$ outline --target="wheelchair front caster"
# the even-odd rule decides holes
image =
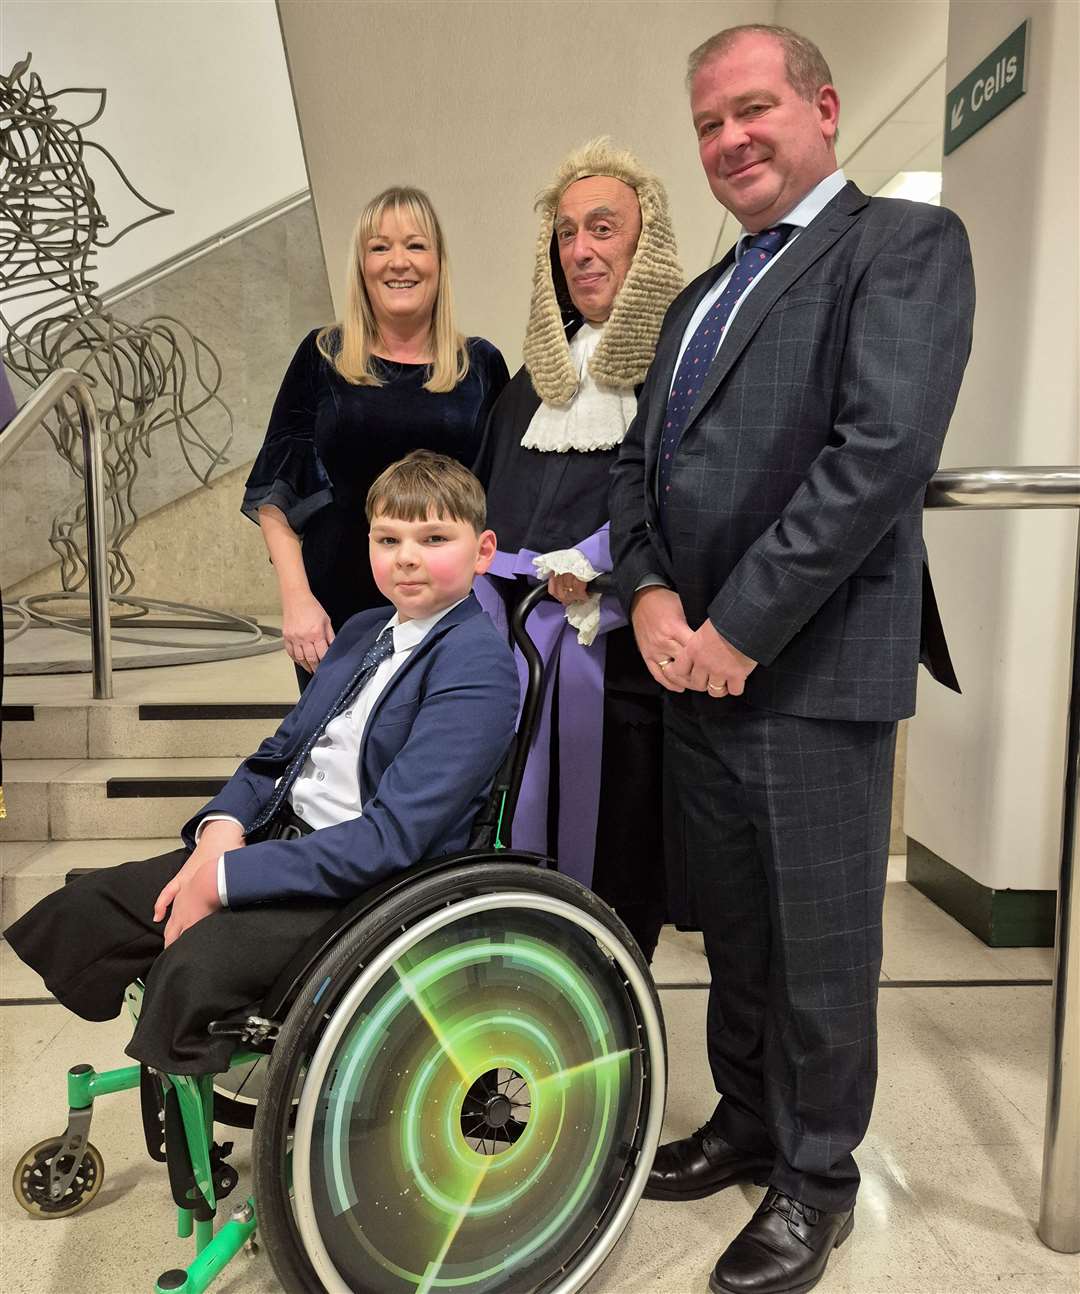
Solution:
[[[82,1157],[76,1166],[73,1154],[64,1155],[56,1166],[62,1189],[58,1197],[52,1194],[53,1165],[65,1142],[65,1137],[53,1137],[40,1142],[28,1149],[17,1164],[12,1181],[15,1198],[28,1213],[38,1218],[53,1218],[70,1216],[89,1205],[96,1196],[104,1180],[104,1165],[100,1152],[89,1142],[84,1143]]]

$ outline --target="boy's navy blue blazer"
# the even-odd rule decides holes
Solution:
[[[363,815],[295,840],[265,840],[225,854],[226,893],[230,907],[284,899],[348,899],[369,886],[421,860],[465,849],[472,824],[511,741],[519,702],[519,685],[512,652],[472,594],[440,620],[395,672],[368,719],[360,749],[359,777]],[[342,627],[301,698],[276,731],[240,767],[219,794],[184,826],[182,836],[189,849],[195,847],[194,830],[208,813],[224,813],[239,819],[248,835],[268,819],[302,770],[304,747],[336,711],[353,686],[365,654],[392,613],[387,607],[353,615]]]

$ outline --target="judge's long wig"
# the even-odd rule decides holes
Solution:
[[[374,352],[379,340],[378,327],[363,276],[364,255],[368,240],[378,235],[384,217],[391,209],[415,224],[434,250],[438,263],[438,282],[431,323],[431,350],[433,358],[424,388],[433,393],[451,392],[470,370],[466,338],[457,331],[454,318],[448,257],[442,229],[430,198],[420,189],[396,185],[383,191],[368,203],[359,216],[352,235],[346,270],[346,308],[341,320],[322,329],[317,337],[318,349],[344,379],[354,385],[383,386]]]
[[[660,328],[668,306],[684,285],[685,278],[680,265],[664,185],[632,153],[615,147],[608,137],[600,137],[587,143],[564,159],[550,185],[540,193],[536,205],[542,219],[537,241],[530,314],[523,350],[524,361],[537,394],[546,404],[563,405],[572,400],[578,389],[578,373],[571,362],[563,315],[570,300],[553,235],[559,200],[567,188],[577,180],[596,175],[614,177],[635,190],[641,212],[642,229],[633,260],[604,327],[602,337],[589,362],[589,372],[600,385],[629,392],[642,383],[654,354]]]

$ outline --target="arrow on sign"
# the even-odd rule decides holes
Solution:
[[[963,100],[959,99],[953,105],[951,111],[951,130],[957,130],[963,121]]]

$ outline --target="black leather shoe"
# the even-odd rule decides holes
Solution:
[[[818,1284],[824,1274],[831,1252],[845,1241],[853,1229],[853,1210],[837,1213],[821,1212],[771,1188],[754,1215],[717,1262],[709,1282],[713,1294],[804,1294]]]
[[[773,1165],[772,1158],[749,1154],[730,1145],[707,1124],[689,1137],[660,1146],[657,1151],[644,1193],[645,1198],[669,1200],[693,1200],[703,1198],[734,1184],[766,1185]]]

